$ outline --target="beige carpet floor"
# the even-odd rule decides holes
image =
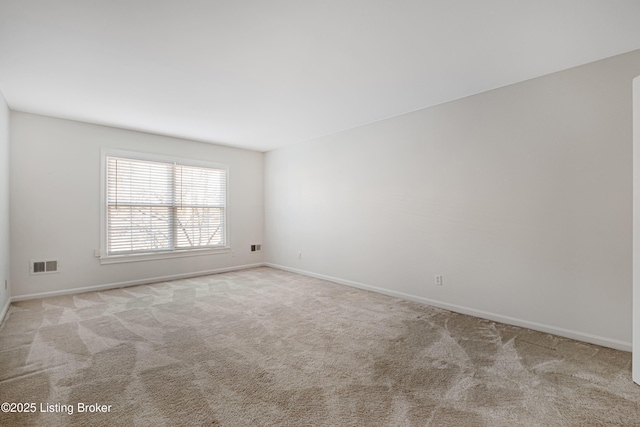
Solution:
[[[36,404],[36,413],[0,413],[0,425],[72,426],[76,425],[139,426],[185,425],[190,426],[581,426],[640,425],[640,387],[631,383],[630,354],[516,327],[509,326],[265,267],[192,279],[14,303],[0,329],[0,402]],[[111,405],[109,413],[86,412],[90,404]]]

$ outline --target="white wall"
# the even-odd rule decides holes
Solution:
[[[80,288],[202,272],[263,262],[262,253],[250,253],[250,244],[263,242],[263,153],[256,152],[41,116],[13,111],[11,115],[11,269],[14,297]],[[228,209],[229,241],[236,254],[222,254],[121,264],[101,265],[94,255],[94,250],[100,248],[100,215],[101,151],[102,147],[176,156],[229,164],[229,192]],[[56,258],[61,264],[60,274],[29,275],[29,259]]]
[[[624,349],[631,349],[632,277],[632,79],[640,74],[640,51],[634,52],[415,112],[267,153],[265,157],[265,241],[268,263],[420,300],[461,311]],[[444,286],[434,286],[435,274],[444,275]]]
[[[0,320],[1,322],[8,307],[10,296],[10,288],[5,289],[5,280],[10,280],[10,228],[9,205],[10,195],[9,190],[10,168],[9,153],[10,114],[9,109],[1,92],[0,93]]]
[[[633,380],[640,385],[640,77],[636,77],[633,82],[633,308],[633,359],[632,363],[633,373]]]

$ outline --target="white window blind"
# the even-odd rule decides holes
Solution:
[[[107,255],[117,255],[220,247],[226,245],[225,236],[226,184],[227,170],[221,169],[108,156],[106,156],[107,192]]]

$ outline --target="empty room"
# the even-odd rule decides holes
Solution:
[[[640,14],[637,0],[444,1],[142,0],[0,0],[0,426],[640,426]]]

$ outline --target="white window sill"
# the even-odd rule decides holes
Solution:
[[[222,254],[232,252],[230,247],[210,249],[212,248],[203,249],[180,250],[164,252],[121,255],[103,256],[99,258],[100,264],[110,264],[134,262],[157,260],[186,257],[201,256]]]

